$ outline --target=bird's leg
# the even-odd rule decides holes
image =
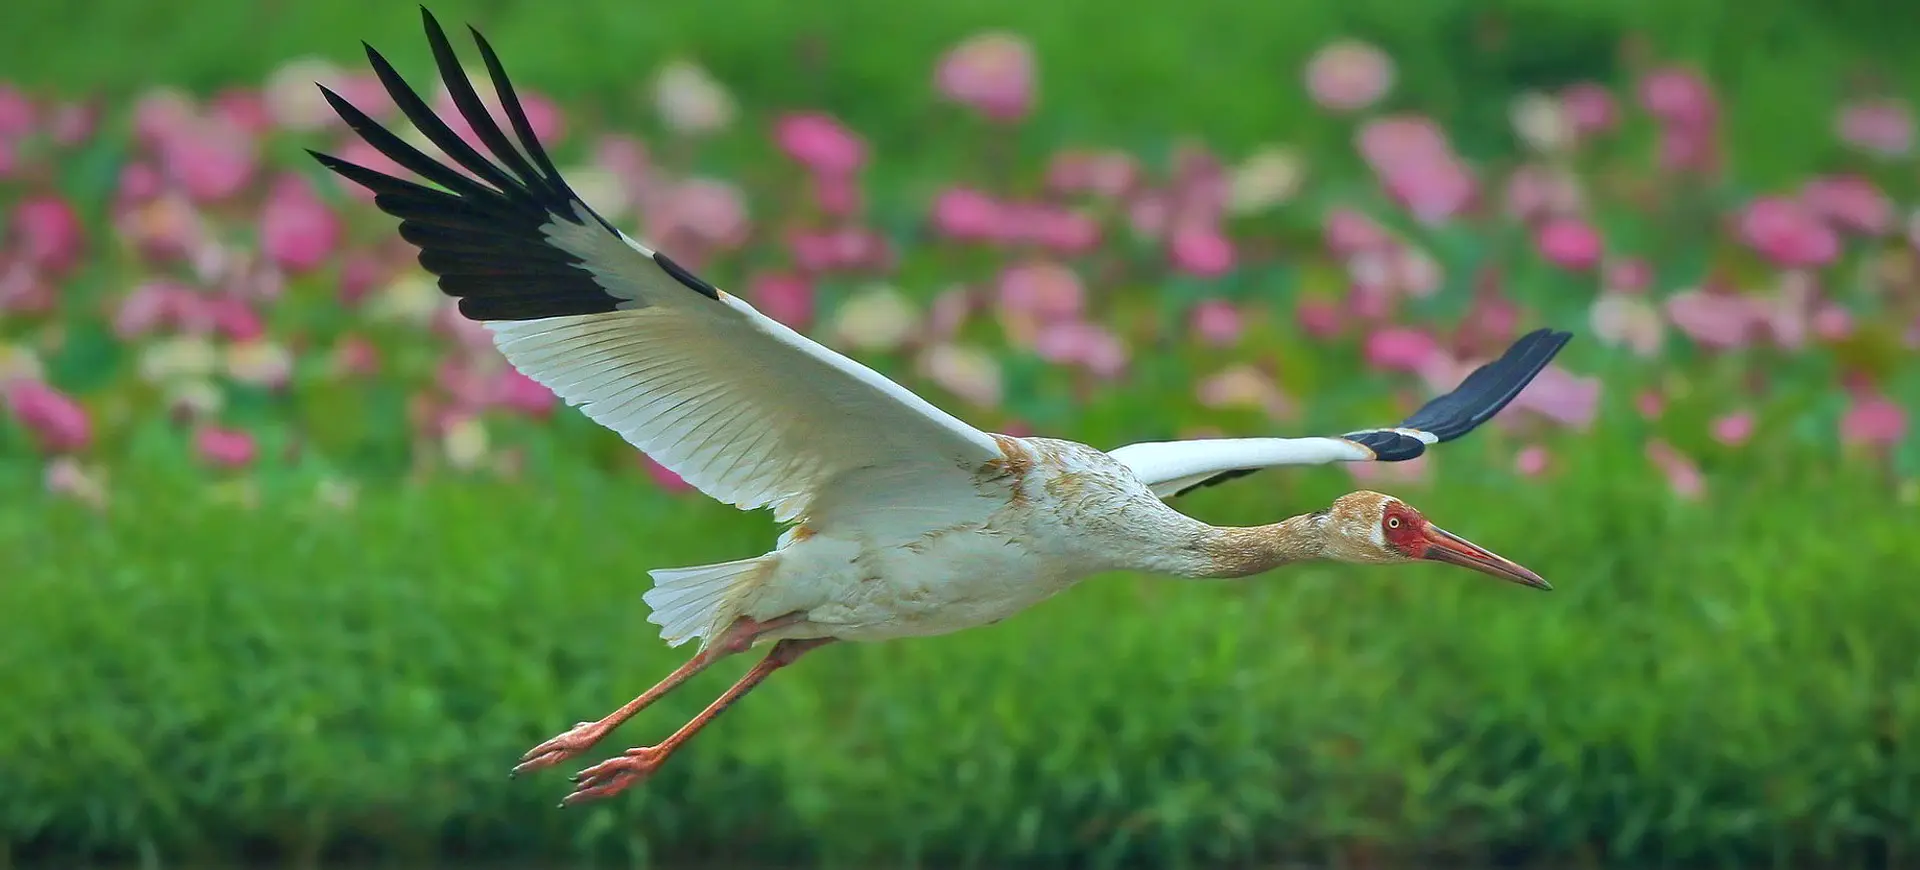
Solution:
[[[563,807],[613,795],[639,782],[656,771],[678,747],[690,739],[714,719],[774,672],[791,663],[810,650],[832,642],[833,638],[786,639],[777,643],[767,655],[730,688],[698,715],[656,746],[630,748],[621,755],[582,770],[574,778],[576,789],[561,802]]]
[[[512,771],[514,775],[555,765],[589,749],[630,718],[715,662],[750,648],[758,637],[804,618],[800,613],[761,622],[743,617],[738,619],[713,642],[641,695],[599,720],[578,723],[571,729],[536,746],[525,753]]]

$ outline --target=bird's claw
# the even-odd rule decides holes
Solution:
[[[590,748],[605,735],[597,732],[598,722],[577,722],[571,729],[544,742],[527,751],[510,772],[510,777],[556,765]]]
[[[560,804],[563,808],[611,796],[639,783],[656,771],[666,754],[656,747],[637,747],[580,771],[571,778],[576,785],[573,792],[563,798]]]

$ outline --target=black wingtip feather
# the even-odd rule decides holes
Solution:
[[[1373,452],[1376,461],[1404,461],[1419,457],[1425,450],[1426,444],[1416,437],[1391,430],[1374,430],[1346,435],[1347,439],[1366,447]]]
[[[1434,434],[1441,443],[1457,439],[1499,413],[1530,384],[1572,338],[1572,332],[1540,329],[1519,338],[1497,359],[1480,367],[1470,374],[1452,391],[1429,401],[1401,424],[1401,428],[1416,429]]]
[[[543,229],[559,220],[578,225],[590,217],[609,233],[619,232],[571,191],[538,140],[497,55],[477,29],[469,27],[519,149],[480,99],[437,19],[422,5],[422,22],[440,74],[459,113],[491,158],[452,130],[371,44],[361,43],[375,72],[403,115],[454,164],[442,162],[402,139],[328,88],[317,84],[328,103],[357,135],[408,172],[437,187],[388,175],[318,151],[308,151],[326,169],[373,192],[377,208],[400,219],[400,236],[418,248],[421,266],[436,276],[441,290],[457,298],[461,314],[474,320],[523,320],[614,311],[625,301],[609,294],[575,255],[550,244]],[[661,255],[656,261],[673,279],[711,298],[720,298],[717,289]]]

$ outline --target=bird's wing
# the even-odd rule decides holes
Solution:
[[[313,154],[326,167],[375,193],[377,207],[400,220],[399,234],[419,249],[418,259],[468,318],[484,322],[510,363],[713,498],[747,509],[771,505],[780,521],[802,516],[820,490],[853,474],[907,487],[949,483],[1002,454],[992,437],[956,419],[873,370],[799,335],[612,227],[571,190],[540,145],[494,51],[477,31],[473,33],[506,117],[524,153],[518,151],[467,80],[442,28],[425,14],[427,33],[437,65],[458,111],[494,159],[483,156],[448,127],[370,45],[366,52],[380,80],[407,118],[469,176],[415,149],[325,87],[325,98],[356,133],[396,163],[444,190],[393,177],[323,154]]]
[[[1460,438],[1499,412],[1542,371],[1571,337],[1571,333],[1541,329],[1519,338],[1501,357],[1472,371],[1455,390],[1431,400],[1396,427],[1359,430],[1335,437],[1265,438],[1230,438],[1129,444],[1109,452],[1164,499],[1199,488],[1239,477],[1269,466],[1320,464],[1347,461],[1404,461],[1421,455],[1429,445]]]

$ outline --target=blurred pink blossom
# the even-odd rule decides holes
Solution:
[[[1324,242],[1330,252],[1339,257],[1349,257],[1362,252],[1382,250],[1392,245],[1392,236],[1370,217],[1356,210],[1345,207],[1335,207],[1328,212],[1324,220],[1323,229]]]
[[[516,88],[516,96],[535,138],[550,150],[563,139],[566,132],[563,114],[554,101],[540,93]],[[460,138],[475,149],[484,149],[484,145],[453,101],[451,93],[443,82],[438,85],[434,102],[435,111]],[[511,130],[500,110],[488,76],[469,76],[494,122],[504,130]],[[429,153],[436,153],[439,149],[428,145]]]
[[[748,297],[755,307],[771,318],[797,331],[805,331],[813,323],[815,300],[813,286],[807,279],[796,274],[783,272],[768,272],[754,275],[748,283]]]
[[[1305,71],[1305,82],[1308,93],[1317,105],[1339,112],[1355,112],[1375,104],[1391,90],[1395,77],[1394,63],[1387,54],[1369,43],[1350,39],[1344,39],[1327,44],[1309,58]]]
[[[1206,299],[1197,304],[1190,313],[1191,330],[1196,338],[1203,344],[1214,347],[1230,347],[1238,341],[1244,328],[1240,311],[1230,302],[1220,299]]]
[[[1303,298],[1296,304],[1295,313],[1296,321],[1306,335],[1310,338],[1324,340],[1337,336],[1343,328],[1342,313],[1339,305],[1329,300],[1312,298]]]
[[[343,306],[349,308],[357,306],[376,290],[385,279],[388,268],[378,258],[363,252],[351,252],[344,257],[340,267],[336,297]]]
[[[1587,139],[1612,132],[1618,125],[1619,113],[1616,101],[1610,91],[1603,85],[1593,82],[1579,82],[1564,88],[1560,94],[1560,102],[1577,138]]]
[[[1840,421],[1841,439],[1848,444],[1872,447],[1895,445],[1905,437],[1907,422],[1905,410],[1887,398],[1867,393],[1857,393],[1852,398]]]
[[[1716,121],[1718,113],[1717,102],[1707,82],[1693,71],[1676,67],[1668,67],[1652,71],[1639,82],[1639,96],[1642,106],[1657,119],[1668,125],[1690,129],[1700,129],[1710,126]]]
[[[1446,133],[1431,117],[1413,114],[1397,114],[1370,119],[1359,128],[1356,137],[1356,147],[1362,157],[1376,173],[1385,173],[1399,166],[1435,163],[1453,158],[1453,152]]]
[[[892,263],[892,250],[886,239],[873,230],[858,226],[844,226],[833,229],[818,231],[799,230],[789,233],[788,242],[797,265],[808,272],[849,271],[886,271]]]
[[[1507,214],[1525,224],[1557,217],[1575,215],[1583,208],[1584,196],[1577,179],[1568,171],[1538,163],[1530,163],[1518,167],[1509,175],[1504,191],[1505,210]]]
[[[1839,240],[1834,231],[1800,203],[1787,197],[1767,196],[1750,200],[1738,217],[1738,229],[1741,241],[1777,266],[1788,268],[1806,268],[1826,265],[1839,255]]]
[[[32,195],[17,201],[13,208],[7,236],[24,256],[26,263],[47,276],[59,277],[77,264],[84,248],[84,232],[76,211],[66,200],[54,195]]]
[[[1884,157],[1898,157],[1906,155],[1912,148],[1914,135],[1914,119],[1909,105],[1903,100],[1888,98],[1853,101],[1841,106],[1836,119],[1837,134],[1843,142],[1862,151]]]
[[[98,101],[59,103],[46,122],[48,133],[56,144],[66,147],[77,146],[90,139],[97,129],[102,111]]]
[[[1634,401],[1636,410],[1645,418],[1650,420],[1658,418],[1663,415],[1665,408],[1665,401],[1662,395],[1656,391],[1648,390],[1636,394]]]
[[[1541,226],[1535,235],[1535,244],[1543,258],[1557,267],[1571,271],[1589,271],[1599,264],[1604,249],[1600,235],[1590,224],[1577,218],[1564,217],[1552,220]]]
[[[966,285],[954,285],[936,294],[930,306],[925,328],[929,337],[936,340],[950,339],[957,334],[972,314],[975,306],[973,295]]]
[[[1129,192],[1137,182],[1140,172],[1135,158],[1126,152],[1117,150],[1082,150],[1068,149],[1055,153],[1050,159],[1045,180],[1049,189],[1060,194],[1089,194],[1106,198],[1118,198]]]
[[[849,175],[859,170],[866,160],[866,144],[862,139],[831,116],[818,112],[799,112],[784,114],[775,121],[774,134],[776,143],[782,152],[811,172],[826,175]]]
[[[9,83],[0,82],[0,139],[9,139],[21,137],[33,131],[36,121],[36,110],[31,100],[15,86]]]
[[[1645,452],[1647,457],[1664,476],[1675,495],[1687,500],[1697,500],[1704,492],[1705,481],[1697,466],[1692,460],[1663,440],[1655,440],[1648,443]]]
[[[998,281],[998,310],[1001,314],[1030,317],[1043,322],[1076,319],[1085,309],[1085,289],[1079,275],[1071,268],[1049,260],[1012,265],[1003,270]]]
[[[633,451],[634,455],[650,480],[663,490],[670,493],[685,493],[694,491],[694,487],[675,473],[639,451]]]
[[[1235,265],[1235,253],[1231,242],[1216,229],[1207,226],[1187,225],[1174,229],[1168,244],[1168,258],[1176,270],[1194,277],[1213,278],[1226,274]]]
[[[1513,408],[1533,410],[1561,425],[1583,430],[1591,425],[1598,413],[1601,385],[1599,378],[1575,376],[1557,365],[1549,365],[1514,399]]]
[[[1653,269],[1650,263],[1639,257],[1624,257],[1610,260],[1604,264],[1602,271],[1602,286],[1605,291],[1629,294],[1641,294],[1650,288],[1654,278]]]
[[[260,94],[246,89],[230,88],[218,93],[208,106],[211,116],[226,121],[249,136],[263,136],[272,130],[274,122],[267,105]]]
[[[193,449],[201,461],[216,468],[231,470],[244,468],[251,465],[257,457],[258,448],[254,437],[244,430],[207,424],[198,428],[193,435]]]
[[[161,165],[166,175],[175,181],[190,198],[201,203],[221,201],[235,196],[250,182],[258,167],[259,143],[253,134],[223,117],[194,118],[171,130],[158,144]]]
[[[69,453],[84,450],[91,441],[91,426],[87,413],[72,397],[42,382],[20,379],[0,384],[0,390],[14,419],[30,433],[43,450],[53,453]]]
[[[932,208],[931,221],[936,232],[947,240],[974,242],[999,240],[1004,237],[1006,231],[1003,206],[988,194],[971,188],[953,187],[943,191],[936,196]]]
[[[272,185],[262,212],[260,228],[260,241],[265,255],[280,268],[292,274],[301,274],[325,264],[340,244],[343,231],[341,222],[330,207],[316,196],[307,181],[302,176],[286,173],[277,178]]]
[[[377,375],[380,370],[380,351],[376,344],[364,336],[357,334],[342,335],[336,342],[329,363],[329,369],[337,377],[365,378]]]
[[[1719,164],[1719,148],[1711,128],[1698,128],[1679,126],[1674,126],[1661,129],[1658,138],[1659,152],[1659,165],[1668,172],[1680,173],[1689,172],[1705,173],[1713,171]]]
[[[256,308],[246,300],[232,295],[196,296],[198,311],[194,312],[208,320],[212,329],[221,336],[232,341],[247,341],[260,337],[265,331],[265,323]]]
[[[691,236],[697,243],[730,249],[744,242],[749,232],[749,221],[745,197],[737,187],[726,181],[704,178],[687,178],[674,185],[661,208],[648,214],[651,233],[657,239],[679,234]]]
[[[1550,455],[1546,449],[1539,445],[1528,445],[1515,454],[1515,471],[1524,477],[1536,477],[1542,474],[1547,470],[1550,460]]]
[[[811,177],[809,186],[814,204],[825,214],[833,217],[846,218],[860,214],[864,202],[861,187],[851,175],[825,175],[817,174]]]
[[[1711,425],[1711,434],[1716,441],[1728,446],[1739,446],[1745,444],[1752,437],[1755,427],[1755,419],[1752,412],[1743,410],[1726,414],[1716,418]]]
[[[1894,207],[1890,199],[1870,181],[1860,176],[1843,175],[1814,178],[1803,184],[1799,201],[1811,213],[1830,222],[1837,228],[1867,236],[1880,236],[1892,231],[1895,222]]]
[[[493,404],[515,413],[534,418],[544,418],[550,415],[558,399],[555,394],[536,381],[511,367],[502,367],[492,381],[490,387]]]
[[[52,310],[55,304],[55,284],[24,261],[9,263],[0,258],[0,314],[13,313],[44,313]]]
[[[1618,292],[1604,292],[1595,302],[1590,311],[1590,322],[1596,336],[1605,343],[1625,346],[1641,357],[1652,358],[1658,355],[1664,336],[1665,324],[1658,310],[1644,296],[1623,294]]]
[[[976,110],[989,119],[1005,122],[1020,120],[1030,113],[1036,98],[1036,64],[1031,44],[1022,37],[1008,32],[987,32],[968,38],[952,48],[940,58],[935,71],[935,87],[946,98]]]
[[[1426,332],[1406,327],[1391,326],[1377,329],[1367,336],[1363,351],[1366,364],[1372,369],[1394,372],[1418,372],[1443,352],[1437,340]]]
[[[1846,340],[1854,333],[1854,323],[1851,312],[1830,302],[1817,308],[1814,313],[1811,325],[1813,333],[1823,342],[1836,343]]]
[[[1727,293],[1687,290],[1673,295],[1665,301],[1665,309],[1668,320],[1685,335],[1701,345],[1718,349],[1728,349],[1742,346],[1751,341],[1758,315],[1752,303],[1743,296]]]
[[[1044,327],[1037,337],[1034,349],[1039,356],[1051,362],[1075,364],[1100,377],[1113,377],[1124,371],[1128,358],[1127,349],[1117,336],[1103,327],[1086,322],[1069,320],[1055,322]]]

